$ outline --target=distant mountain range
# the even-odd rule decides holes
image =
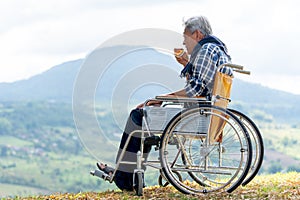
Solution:
[[[72,95],[76,78],[85,60],[79,59],[57,65],[42,73],[34,76],[26,80],[17,81],[12,83],[0,83],[0,101],[59,101],[72,102]],[[270,114],[281,120],[285,121],[288,115],[289,120],[295,122],[299,122],[298,114],[300,110],[298,105],[300,101],[300,96],[285,92],[268,88],[261,85],[243,81],[235,78],[233,86],[232,93],[233,106],[239,106],[240,109],[246,109],[247,112],[250,109],[258,109]],[[175,66],[175,70],[179,72],[181,68],[171,56],[157,51],[153,49],[149,49],[143,52],[138,52],[138,55],[129,55],[111,64],[114,65],[122,65],[122,69],[115,67],[110,67],[107,71],[109,75],[100,79],[98,83],[103,85],[98,87],[102,90],[95,93],[98,98],[105,101],[109,101],[112,96],[112,92],[115,88],[115,82],[124,77],[124,74],[131,72],[136,66],[140,66],[146,63],[161,63],[162,65]],[[137,95],[133,96],[139,100],[143,100],[150,97],[167,92],[166,87],[148,86],[145,90],[141,90]],[[108,50],[113,52],[115,47],[112,47]],[[135,77],[138,78],[143,80],[143,77]],[[159,72],[156,73],[159,77]]]
[[[0,83],[0,101],[23,101],[46,100],[70,101],[72,97],[73,85],[75,79],[81,65],[84,59],[77,60],[68,62],[55,66],[48,70],[42,73],[25,80],[22,80],[11,83]]]

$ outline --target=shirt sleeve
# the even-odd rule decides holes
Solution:
[[[226,74],[230,76],[233,76],[233,72],[232,68],[225,66],[223,67],[219,70],[219,71],[224,74]]]
[[[191,78],[188,82],[185,88],[186,93],[188,97],[193,97],[198,95],[202,90],[203,92],[204,87],[205,87],[203,83],[199,79]]]

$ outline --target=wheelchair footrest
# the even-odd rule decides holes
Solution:
[[[144,144],[147,145],[151,146],[154,145],[158,146],[161,139],[159,136],[156,136],[155,135],[145,138]]]
[[[96,169],[96,170],[90,172],[90,173],[92,176],[96,176],[103,179],[107,181],[109,181],[111,178],[109,175],[102,171]]]

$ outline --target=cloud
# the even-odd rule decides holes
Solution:
[[[106,40],[125,31],[141,28],[164,28],[182,33],[182,18],[202,14],[207,16],[211,22],[215,35],[219,36],[228,46],[234,62],[245,65],[253,72],[250,80],[274,87],[278,87],[274,78],[282,75],[289,84],[288,77],[296,78],[295,74],[300,74],[300,69],[297,65],[299,40],[300,28],[297,21],[300,17],[298,10],[300,3],[295,0],[288,0],[284,2],[276,0],[268,0],[264,1],[254,0],[240,1],[236,0],[220,1],[213,0],[207,1],[197,1],[193,0],[181,1],[162,1],[114,0],[110,1],[88,0],[83,2],[79,0],[67,1],[38,1],[34,0],[26,1],[10,0],[12,1],[0,1],[0,53],[2,57],[0,64],[0,81],[12,81],[24,78],[43,71],[50,67],[71,59],[82,58],[99,45]],[[292,89],[290,84],[279,89],[296,91],[298,88]],[[296,92],[300,94],[300,89]]]

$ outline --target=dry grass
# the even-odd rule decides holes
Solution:
[[[291,173],[267,175],[258,176],[250,183],[244,187],[240,187],[230,194],[223,192],[218,192],[206,194],[194,195],[186,195],[179,192],[171,186],[165,187],[154,186],[150,187],[144,189],[144,195],[141,197],[136,196],[134,192],[108,191],[99,193],[95,192],[88,192],[73,194],[68,193],[62,194],[55,194],[47,196],[36,196],[23,198],[19,197],[15,197],[14,199],[30,200],[45,199],[77,199],[81,200],[98,199],[100,200],[105,199],[120,199],[124,200],[135,199],[200,199],[213,199],[217,200],[222,199],[272,199],[276,200],[279,199],[300,199],[300,173],[292,172]]]

